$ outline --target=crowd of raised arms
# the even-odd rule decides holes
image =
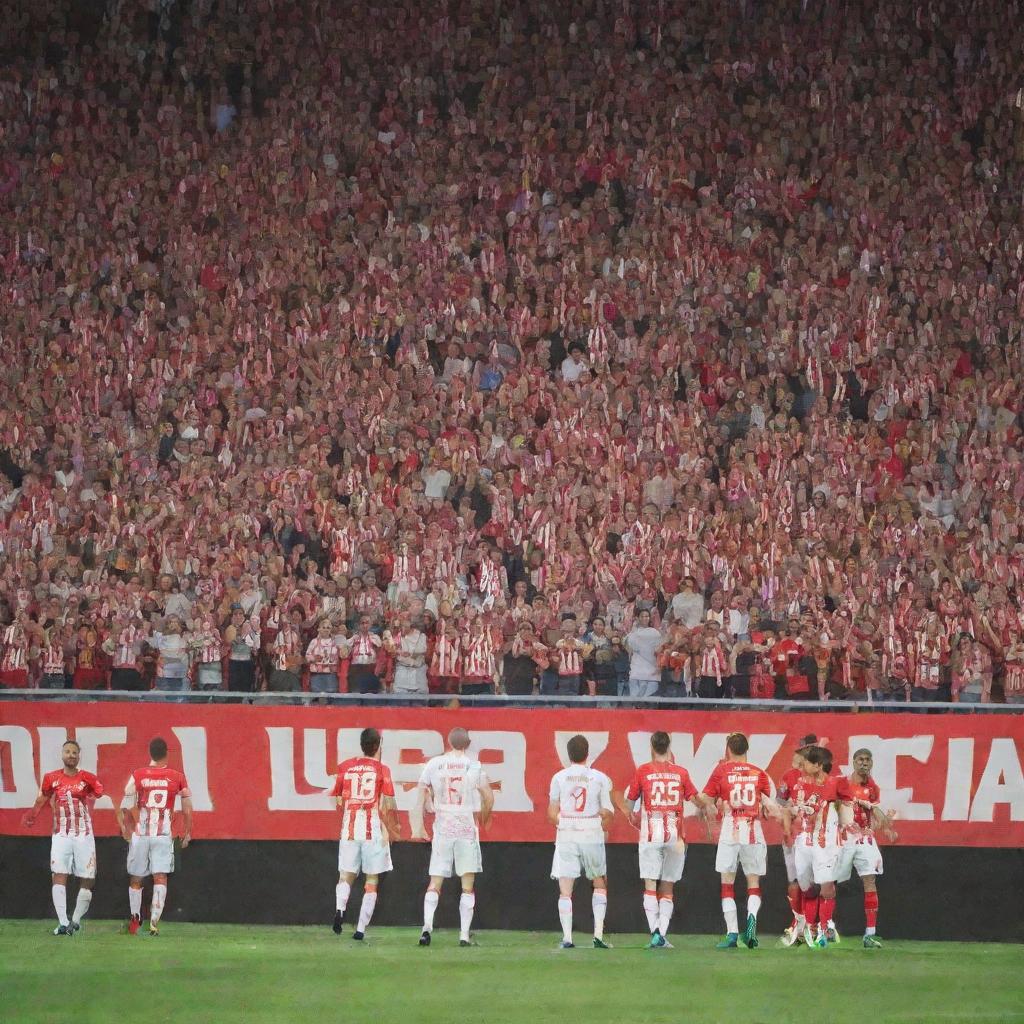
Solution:
[[[757,2],[390,2],[338,5],[307,0],[37,3],[8,12],[0,80],[0,327],[6,364],[0,382],[0,680],[7,686],[445,690],[653,695],[1024,700],[1022,471],[1024,106],[1018,3]]]

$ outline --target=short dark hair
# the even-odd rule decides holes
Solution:
[[[805,755],[805,759],[812,764],[820,766],[826,774],[830,773],[833,765],[833,756],[831,751],[824,747],[814,745],[810,747]]]
[[[670,737],[668,733],[664,731],[657,731],[651,735],[651,746],[653,751],[660,755],[664,755],[669,750],[670,744]]]
[[[584,763],[589,753],[589,744],[587,738],[581,735],[576,735],[571,737],[567,744],[567,751],[569,759],[573,764],[577,764]]]
[[[168,749],[166,741],[161,737],[155,737],[150,741],[149,748],[150,757],[154,760],[161,760],[167,757]]]
[[[740,756],[745,755],[749,749],[749,742],[747,738],[744,734],[737,732],[732,732],[727,738],[727,749],[735,755]]]
[[[360,735],[360,746],[363,753],[368,756],[372,756],[376,754],[380,747],[381,741],[381,734],[376,728],[365,728]]]
[[[76,747],[80,751],[81,749],[80,744],[74,739],[65,739],[63,746],[72,745]]]

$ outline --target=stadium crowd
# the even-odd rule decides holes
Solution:
[[[0,681],[7,686],[438,691],[896,699],[1024,702],[1022,454],[1024,104],[1018,2],[777,0],[541,3],[464,0],[337,5],[313,0],[113,0],[89,5],[40,0],[11,12],[0,74],[0,319],[6,368],[0,380]]]

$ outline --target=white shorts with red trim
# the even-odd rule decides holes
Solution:
[[[639,847],[639,873],[641,879],[676,883],[681,879],[685,865],[686,849],[685,844],[681,839],[670,843],[654,843],[640,842]]]
[[[50,868],[52,874],[71,875],[85,879],[93,879],[96,875],[96,852],[94,836],[73,836],[54,834],[51,840],[51,855]]]
[[[482,856],[478,838],[455,838],[434,833],[428,874],[432,877],[450,878],[454,875],[477,874],[482,872]]]
[[[788,882],[793,882],[797,881],[795,845],[789,845],[783,844],[782,848]]]
[[[848,880],[855,869],[859,877],[881,875],[883,871],[883,862],[881,850],[872,837],[848,838],[841,849],[836,880],[840,882]]]
[[[172,836],[141,836],[133,833],[129,846],[127,860],[127,869],[130,876],[141,878],[154,874],[166,874],[174,872],[174,850]]]
[[[567,839],[556,841],[551,871],[551,879],[574,879],[584,876],[589,880],[607,875],[606,848],[603,840],[590,842]]]
[[[366,875],[378,875],[392,870],[390,843],[383,838],[364,840],[353,840],[343,839],[339,841],[338,860],[339,873],[362,873]]]
[[[736,873],[740,866],[745,875],[765,876],[766,872],[767,848],[765,842],[745,843],[724,842],[720,839],[716,855],[715,870],[719,873]]]

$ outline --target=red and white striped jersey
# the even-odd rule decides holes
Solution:
[[[4,649],[0,666],[4,670],[19,670],[27,668],[29,641],[23,630],[16,625],[11,625],[4,631],[3,640]]]
[[[175,800],[179,795],[185,799],[191,796],[185,776],[180,771],[165,765],[152,764],[133,772],[125,791],[122,807],[127,808],[138,807],[138,816],[135,831],[139,836],[170,836]]]
[[[431,674],[443,677],[453,677],[458,675],[460,671],[460,640],[458,635],[446,628],[440,628],[440,622],[439,627],[434,637],[434,646],[430,666]]]
[[[62,642],[48,644],[43,648],[42,655],[43,674],[54,675],[64,673],[65,669],[65,656],[64,647]]]
[[[53,810],[53,832],[60,835],[77,837],[93,835],[93,830],[90,808],[97,798],[103,795],[104,788],[95,775],[81,769],[70,775],[63,768],[48,773],[43,777],[40,789],[42,796],[50,797]]]
[[[193,639],[198,645],[197,661],[202,664],[220,663],[224,650],[224,646],[218,631],[212,626],[194,635]]]
[[[311,673],[326,674],[337,672],[339,659],[339,650],[332,637],[315,637],[308,645],[306,651],[306,659]]]
[[[354,757],[338,765],[330,796],[339,797],[344,801],[340,838],[344,840],[367,840],[380,838],[382,834],[382,825],[379,812],[381,798],[395,796],[392,778],[389,768],[374,758]]]
[[[462,639],[463,662],[463,675],[469,679],[489,679],[493,677],[495,670],[494,647],[490,631],[485,629],[467,635]]]
[[[582,660],[580,652],[580,643],[574,638],[563,638],[557,640],[558,660],[558,673],[562,676],[576,676],[582,674]]]
[[[722,761],[717,765],[703,790],[704,794],[722,802],[722,826],[719,842],[745,844],[764,842],[764,838],[760,818],[763,796],[770,796],[771,791],[769,777],[760,767],[744,762]]]
[[[651,762],[638,766],[625,792],[626,799],[632,801],[641,799],[640,843],[672,843],[684,837],[682,825],[685,801],[696,796],[697,791],[687,770],[671,762]]]
[[[350,640],[350,656],[353,664],[375,664],[378,652],[382,642],[380,636],[373,633],[356,633]]]
[[[275,669],[282,671],[294,671],[294,667],[290,662],[301,654],[301,639],[298,633],[290,626],[286,626],[277,636],[274,642],[273,653],[274,651],[273,661]]]
[[[138,669],[141,664],[141,656],[144,637],[143,633],[134,626],[129,626],[118,633],[112,664],[114,668],[131,668]]]
[[[728,664],[724,651],[718,643],[713,646],[702,648],[700,659],[699,676],[714,677],[720,681],[724,675],[728,674]]]

